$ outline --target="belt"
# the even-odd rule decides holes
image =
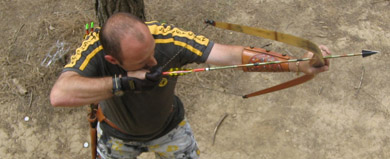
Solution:
[[[127,133],[121,129],[115,124],[105,117],[102,111],[100,106],[99,106],[96,112],[96,116],[98,121],[100,122],[104,122],[115,129],[121,132],[122,133],[127,134],[129,133]]]

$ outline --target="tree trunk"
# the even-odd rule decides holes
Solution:
[[[138,17],[142,20],[145,21],[144,3],[143,0],[95,0],[95,10],[99,21],[99,25],[102,26],[111,15],[118,12],[127,12],[132,14]]]

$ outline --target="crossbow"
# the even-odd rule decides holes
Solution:
[[[324,66],[325,62],[324,59],[346,57],[359,56],[366,57],[378,53],[377,51],[364,50],[360,53],[355,54],[335,55],[323,56],[319,47],[314,43],[308,40],[288,34],[283,33],[275,31],[234,24],[212,21],[214,20],[205,20],[206,24],[219,28],[230,30],[264,38],[272,40],[281,42],[287,44],[309,51],[313,53],[313,57],[311,58],[293,59],[285,61],[279,61],[261,62],[245,64],[237,65],[224,66],[190,69],[185,69],[173,68],[166,72],[163,72],[163,75],[168,75],[175,76],[184,75],[189,73],[225,69],[244,67],[248,67],[281,63],[295,62],[302,61],[310,61],[310,64],[315,67],[319,67]],[[247,98],[256,96],[280,90],[295,86],[306,82],[314,78],[315,75],[304,75],[297,78],[277,85],[275,86],[258,91],[242,96],[243,98]]]

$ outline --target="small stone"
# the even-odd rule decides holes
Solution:
[[[54,30],[55,28],[54,27],[50,25],[49,28],[50,30]]]

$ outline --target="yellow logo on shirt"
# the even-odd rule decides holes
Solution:
[[[163,77],[159,84],[159,87],[163,87],[167,85],[168,81],[168,79],[164,77]]]

